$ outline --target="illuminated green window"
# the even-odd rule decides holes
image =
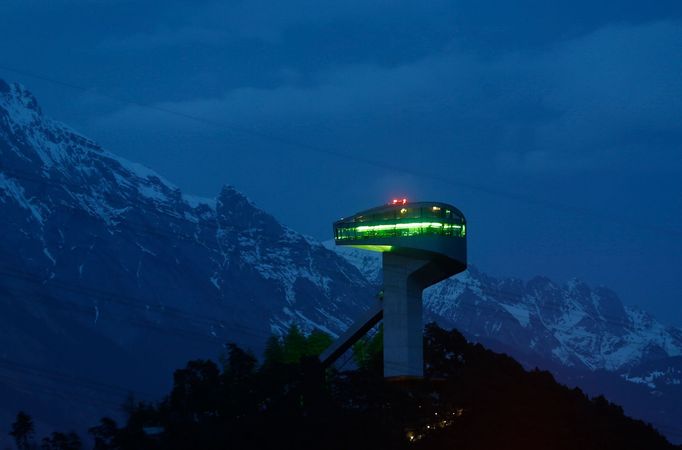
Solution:
[[[418,203],[402,203],[382,208],[376,208],[358,214],[347,220],[342,220],[335,223],[335,240],[354,240],[431,235],[453,237],[466,237],[466,228],[463,216],[453,208],[441,203],[422,202]]]
[[[456,224],[441,222],[431,221],[429,222],[405,222],[389,223],[368,225],[346,226],[337,227],[336,238],[341,240],[346,239],[356,239],[411,236],[432,235],[464,237],[466,230],[464,224]]]

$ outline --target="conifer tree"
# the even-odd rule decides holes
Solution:
[[[265,349],[264,354],[264,367],[272,367],[273,365],[280,364],[284,362],[284,350],[281,338],[273,335],[268,338]]]
[[[33,420],[27,413],[20,411],[17,415],[9,434],[15,439],[16,446],[18,450],[31,450],[34,446],[33,442],[34,428]]]
[[[41,450],[82,450],[82,443],[77,434],[73,432],[67,433],[57,432],[53,432],[50,437],[43,438],[41,446]]]
[[[111,418],[105,417],[100,420],[100,424],[89,429],[89,433],[93,436],[94,442],[94,446],[93,450],[112,450],[115,448],[116,436],[119,430],[115,421]]]
[[[376,333],[371,336],[366,336],[359,340],[353,347],[353,358],[356,364],[360,368],[367,369],[381,363],[383,352],[383,325],[380,325]]]
[[[319,356],[333,341],[330,335],[322,331],[318,330],[313,330],[306,338],[306,347],[304,352],[305,356]]]
[[[294,324],[289,328],[288,332],[283,341],[283,361],[289,364],[298,363],[303,355],[304,357],[306,346],[306,338],[303,334],[298,326]]]

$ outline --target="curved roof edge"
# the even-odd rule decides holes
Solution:
[[[402,203],[396,204],[386,204],[358,212],[350,216],[344,217],[334,223],[336,224],[346,222],[353,222],[356,218],[373,214],[375,214],[387,211],[399,210],[403,208],[439,207],[450,210],[458,215],[465,220],[464,214],[456,207],[448,203],[433,201],[434,202],[424,201],[419,201],[417,202],[410,202],[403,204]]]

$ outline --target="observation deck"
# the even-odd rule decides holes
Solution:
[[[409,202],[405,199],[397,199],[388,204],[359,212],[349,217],[336,221],[333,225],[336,245],[350,246],[372,251],[389,252],[422,259],[433,259],[447,266],[456,273],[466,269],[466,220],[461,211],[450,204],[439,202]]]
[[[383,282],[383,300],[374,305],[320,356],[325,365],[329,365],[380,320],[384,320],[384,377],[397,379],[423,377],[423,334],[422,292],[427,287],[465,270],[467,265],[466,222],[463,214],[455,206],[439,202],[422,202],[408,203],[406,199],[395,199],[389,204],[359,212],[351,217],[341,219],[333,224],[335,244],[382,252]]]

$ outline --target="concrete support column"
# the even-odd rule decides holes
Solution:
[[[408,257],[385,251],[383,259],[384,293],[383,301],[384,341],[384,377],[423,377],[423,337],[422,292],[426,286],[414,276],[415,272],[430,263],[426,260]]]

